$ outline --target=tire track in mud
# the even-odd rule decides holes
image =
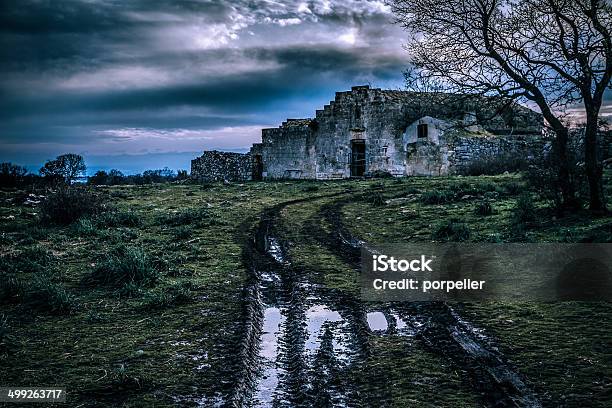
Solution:
[[[401,318],[415,329],[418,337],[425,343],[430,350],[443,355],[457,366],[469,372],[472,387],[481,394],[484,401],[491,407],[518,407],[541,408],[541,403],[525,383],[522,377],[506,360],[493,344],[491,340],[484,337],[468,322],[461,318],[457,312],[446,302],[415,302],[411,303],[403,303],[393,309],[401,311]],[[341,209],[348,201],[338,200],[321,208],[320,214],[333,228],[331,234],[318,234],[321,243],[334,250],[347,262],[358,269],[362,247],[369,247],[367,243],[352,235],[345,226],[341,218]]]
[[[288,201],[269,208],[263,212],[253,237],[245,245],[243,251],[243,261],[251,273],[243,293],[243,337],[238,347],[238,357],[240,364],[234,388],[228,398],[228,406],[310,406],[321,403],[320,398],[332,402],[340,402],[344,397],[337,395],[329,395],[326,384],[310,380],[314,378],[321,379],[321,373],[313,372],[314,367],[335,367],[339,345],[334,343],[332,332],[338,320],[338,313],[329,309],[319,301],[318,288],[310,284],[306,276],[293,268],[284,245],[277,237],[276,229],[279,223],[281,210],[287,207],[316,199],[331,198],[347,192],[325,195]],[[313,326],[317,333],[313,336]]]
[[[362,301],[341,291],[325,288],[310,281],[307,271],[300,271],[294,268],[287,253],[287,243],[280,241],[281,211],[289,206],[351,194],[351,201],[363,196],[349,191],[284,202],[265,210],[252,237],[244,247],[243,261],[251,273],[243,293],[243,335],[237,351],[240,364],[236,381],[228,400],[229,406],[283,407],[288,406],[366,406],[355,383],[345,381],[349,376],[340,374],[366,361],[370,353],[369,340],[378,323],[384,322],[384,333],[391,334],[408,326],[431,351],[443,355],[457,367],[469,373],[472,386],[490,407],[541,407],[540,403],[518,374],[485,338],[481,336],[446,303],[379,304],[376,308],[381,312],[369,313]],[[350,199],[342,198],[321,206],[317,215],[309,220],[304,229],[310,238],[323,245],[335,255],[355,268],[359,268],[360,250],[366,243],[351,235],[342,222],[339,211]],[[320,224],[322,220],[333,227],[331,232],[325,231]],[[386,395],[379,395],[379,402],[387,401]]]

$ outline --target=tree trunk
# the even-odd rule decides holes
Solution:
[[[598,213],[602,213],[606,212],[606,208],[603,190],[603,163],[600,162],[598,155],[598,145],[597,141],[598,125],[598,118],[592,114],[587,113],[587,120],[585,132],[584,146],[585,154],[585,165],[589,186],[589,209],[594,212]]]
[[[567,148],[569,133],[568,129],[565,127],[560,127],[555,129],[556,137],[554,143],[554,152],[556,157],[559,187],[561,191],[561,207],[569,209],[575,209],[579,207],[573,183],[571,181],[570,169]]]

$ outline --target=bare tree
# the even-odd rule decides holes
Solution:
[[[80,176],[84,174],[86,170],[85,162],[82,156],[74,153],[68,153],[56,157],[56,159],[47,161],[40,170],[40,174],[45,177],[57,178],[69,184],[76,180]]]
[[[497,96],[513,100],[528,101],[537,106],[556,136],[554,145],[557,159],[559,184],[564,204],[572,207],[576,202],[575,191],[569,180],[568,155],[569,124],[564,119],[566,109],[574,104],[583,104],[586,115],[585,148],[585,162],[590,192],[590,210],[605,211],[602,183],[603,167],[598,158],[597,144],[598,120],[605,90],[611,87],[612,65],[612,42],[610,35],[612,24],[612,8],[610,0],[464,0],[450,1],[428,0],[390,0],[390,4],[401,25],[412,33],[407,47],[415,67],[407,76],[409,87],[423,87],[450,92]]]

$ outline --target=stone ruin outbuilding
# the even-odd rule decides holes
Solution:
[[[208,151],[192,161],[192,177],[203,180],[314,179],[322,180],[361,177],[383,173],[396,176],[460,174],[475,161],[511,155],[526,158],[541,150],[545,142],[543,135],[543,120],[541,114],[515,103],[504,103],[498,98],[375,89],[368,86],[356,86],[349,91],[336,93],[335,99],[316,112],[314,118],[286,120],[279,128],[262,129],[262,142],[254,144],[247,154]]]

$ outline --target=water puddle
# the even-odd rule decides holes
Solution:
[[[382,312],[368,312],[367,315],[367,321],[371,331],[386,331],[388,328],[388,324],[387,320]]]
[[[279,383],[280,369],[277,365],[278,349],[282,328],[286,318],[278,307],[267,307],[264,312],[263,330],[259,355],[262,361],[262,374],[258,382],[255,394],[255,400],[262,406],[269,406],[272,401],[274,393]]]
[[[334,355],[340,360],[348,360],[348,354],[350,350],[348,343],[348,325],[338,311],[332,310],[327,306],[322,304],[311,306],[306,312],[306,325],[308,332],[308,338],[305,345],[306,352],[313,355],[320,348],[324,325],[328,322],[332,323],[333,345]]]
[[[266,242],[266,252],[274,259],[278,262],[282,264],[286,263],[285,257],[281,246],[277,238],[273,237],[267,237]]]

